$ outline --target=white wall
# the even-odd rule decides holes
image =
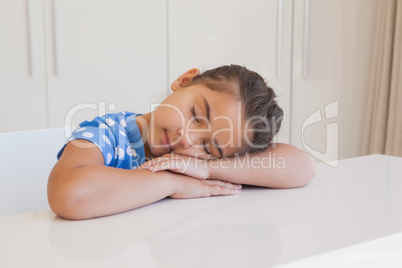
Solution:
[[[370,60],[375,19],[376,0],[315,0],[305,1],[283,0],[261,0],[243,1],[239,0],[199,1],[173,0],[166,1],[126,0],[87,1],[73,0],[0,0],[0,113],[1,119],[0,132],[64,126],[67,113],[81,103],[85,109],[73,115],[72,122],[73,126],[99,113],[129,110],[136,112],[149,112],[151,103],[159,103],[169,92],[169,85],[175,77],[191,67],[207,68],[223,64],[235,63],[249,67],[264,76],[277,92],[286,116],[278,141],[289,142],[305,150],[316,151],[319,159],[326,161],[360,155],[361,147],[360,142],[370,68]],[[323,120],[302,130],[303,123],[318,109],[325,118],[325,105],[338,101],[338,116],[328,121]],[[338,123],[337,143],[328,142],[327,123]],[[304,3],[310,3],[308,9]]]

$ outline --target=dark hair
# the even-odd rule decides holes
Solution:
[[[276,96],[272,88],[268,87],[264,79],[257,73],[239,65],[226,65],[214,69],[208,70],[194,77],[192,81],[185,86],[197,84],[203,84],[212,90],[234,93],[239,96],[244,106],[246,119],[250,119],[249,126],[255,130],[260,130],[254,132],[249,152],[256,152],[265,150],[271,143],[280,128],[283,117],[283,111],[275,100]]]

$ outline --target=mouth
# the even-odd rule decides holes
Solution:
[[[163,141],[164,145],[168,151],[169,152],[171,152],[173,150],[171,146],[170,145],[170,141],[169,137],[167,133],[167,130],[165,130],[164,137]]]

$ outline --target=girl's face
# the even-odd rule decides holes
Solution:
[[[154,156],[161,156],[169,152],[201,158],[205,158],[218,157],[219,158],[232,156],[236,153],[243,153],[248,148],[245,138],[251,138],[245,136],[243,127],[245,122],[241,102],[233,94],[222,92],[214,91],[202,84],[197,84],[185,87],[171,85],[173,93],[164,100],[152,114],[148,131],[148,142],[151,152]]]

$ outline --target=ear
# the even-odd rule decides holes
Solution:
[[[196,68],[193,68],[187,71],[179,77],[172,83],[171,88],[172,91],[176,91],[177,89],[182,87],[191,82],[195,76],[199,75],[200,71],[200,70]]]

